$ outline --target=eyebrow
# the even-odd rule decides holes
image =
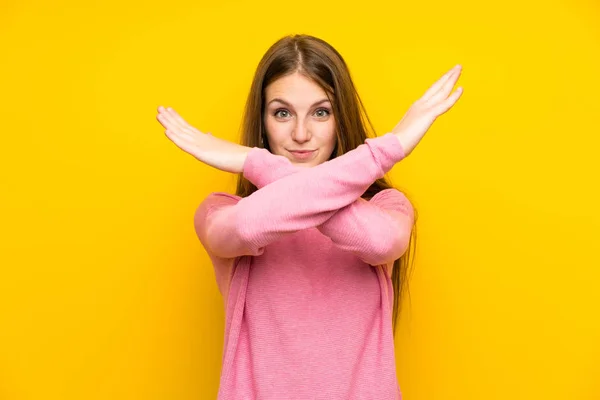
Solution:
[[[293,108],[293,106],[289,103],[282,99],[278,98],[273,98],[268,104],[268,105],[276,101],[284,104],[289,107]],[[314,103],[311,107],[321,104],[325,102],[330,102],[329,99],[323,99]]]

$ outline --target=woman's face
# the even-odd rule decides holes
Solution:
[[[297,72],[278,79],[267,86],[265,90],[265,102],[264,121],[270,150],[273,154],[282,155],[289,159],[294,165],[301,167],[311,167],[327,161],[330,157],[336,144],[335,123],[332,106],[325,92],[318,84],[301,74]]]

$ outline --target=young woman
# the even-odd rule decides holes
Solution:
[[[401,399],[395,368],[394,335],[402,284],[409,264],[409,251],[414,245],[415,211],[406,196],[386,182],[384,175],[398,162],[410,154],[437,117],[449,110],[461,96],[462,88],[452,91],[461,71],[460,65],[450,70],[413,104],[394,129],[382,136],[368,137],[372,129],[342,56],[326,41],[307,35],[293,35],[281,39],[270,47],[257,67],[246,106],[241,145],[226,141],[192,127],[171,108],[158,107],[158,120],[166,129],[166,135],[176,145],[199,160],[221,170],[240,174],[236,195],[214,191],[200,205],[195,214],[195,231],[213,263],[217,284],[225,303],[226,319],[219,399],[361,399]]]

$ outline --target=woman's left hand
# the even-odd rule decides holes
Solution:
[[[462,67],[457,65],[446,73],[436,82],[430,87],[422,97],[413,104],[405,115],[392,131],[396,136],[400,142],[404,150],[406,156],[411,153],[437,118],[446,112],[455,104],[462,94],[462,87],[459,87],[454,93],[450,94],[462,71]]]

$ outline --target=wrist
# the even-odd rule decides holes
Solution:
[[[233,171],[231,172],[237,173],[241,173],[243,174],[245,170],[248,165],[249,155],[253,148],[245,146],[240,145],[238,149],[236,149],[234,156]]]
[[[401,150],[403,154],[403,158],[407,156],[408,156],[411,151],[410,145],[407,141],[405,137],[407,135],[401,135],[400,133],[396,133],[392,132],[400,146]]]

